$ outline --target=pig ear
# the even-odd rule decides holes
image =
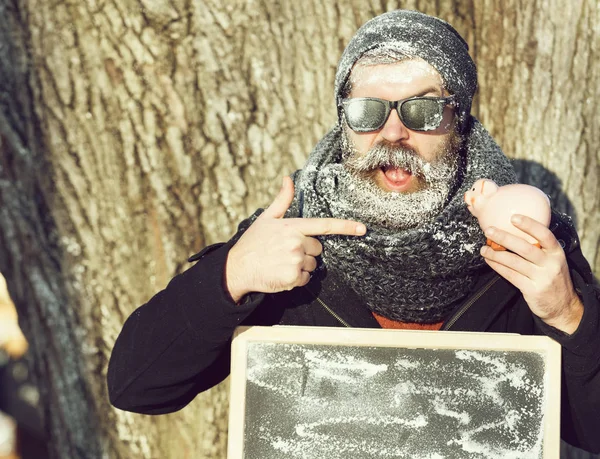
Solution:
[[[498,187],[496,183],[494,181],[486,179],[482,179],[484,180],[481,180],[480,188],[479,192],[484,196],[489,196],[493,194],[497,191]]]

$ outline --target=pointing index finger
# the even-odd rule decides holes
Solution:
[[[355,221],[332,218],[295,218],[291,219],[288,219],[288,223],[297,229],[306,236],[331,235],[352,235],[350,236],[363,235],[366,233],[366,228],[364,224]]]

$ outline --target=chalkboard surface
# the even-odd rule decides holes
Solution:
[[[366,458],[512,458],[516,459],[558,457],[558,375],[556,359],[560,347],[546,338],[512,335],[374,330],[350,330],[301,327],[254,327],[240,334],[234,341],[230,426],[230,457],[250,459]],[[547,436],[552,425],[555,430],[553,439]]]

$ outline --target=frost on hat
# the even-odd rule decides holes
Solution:
[[[459,105],[458,111],[461,128],[464,129],[469,118],[472,100],[477,87],[477,73],[475,65],[468,52],[468,44],[451,25],[440,19],[416,11],[402,10],[395,10],[376,17],[368,21],[356,32],[343,53],[337,68],[335,83],[336,105],[340,107],[343,88],[354,64],[365,52],[378,48],[391,48],[411,57],[421,58],[438,71],[442,78],[446,89],[456,96]]]

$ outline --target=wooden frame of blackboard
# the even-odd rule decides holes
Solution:
[[[295,344],[310,344],[314,345],[388,347],[412,349],[430,349],[512,351],[533,351],[545,354],[545,391],[546,409],[544,417],[543,452],[543,459],[559,459],[560,443],[560,408],[561,346],[546,336],[526,336],[515,334],[437,331],[426,331],[296,326],[254,326],[250,327],[237,327],[232,344],[228,446],[228,459],[244,459],[244,437],[245,423],[247,351],[249,342]]]

